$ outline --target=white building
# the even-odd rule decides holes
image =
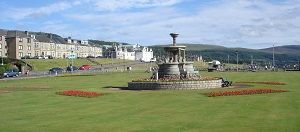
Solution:
[[[147,47],[144,47],[140,50],[135,52],[135,60],[136,60],[147,62],[151,62],[149,61],[153,60],[153,53],[152,49]]]
[[[133,45],[127,46],[129,45],[124,46],[120,45],[116,45],[111,47],[106,47],[105,51],[102,53],[104,54],[103,56],[105,57],[121,59],[132,60],[137,60],[139,61],[150,62],[152,58],[153,61],[153,53],[152,49],[148,48],[149,47],[144,47],[137,45]]]
[[[122,59],[131,60],[135,60],[135,52],[133,51],[129,51],[126,47],[116,46],[114,48],[114,52],[111,53],[115,54],[112,56],[116,56],[113,58]]]

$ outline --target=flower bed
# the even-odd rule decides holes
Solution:
[[[90,92],[78,90],[64,90],[66,91],[57,92],[58,95],[72,96],[87,97],[95,97],[103,95],[103,94],[95,92]]]
[[[261,84],[274,85],[286,85],[286,83],[282,82],[264,82],[250,81],[241,81],[239,82],[235,82],[238,83],[250,83]]]
[[[150,78],[144,78],[133,80],[131,81],[134,82],[158,82],[156,81],[163,82],[170,82],[185,81],[202,81],[217,80],[221,78],[217,77],[209,77],[193,78],[184,79],[169,77],[164,77],[166,78],[161,78],[158,80]]]
[[[224,91],[214,92],[206,93],[205,95],[209,97],[225,96],[229,96],[244,95],[260,94],[274,93],[287,92],[287,90],[281,90],[265,89],[247,89],[245,90],[240,90],[228,91]]]

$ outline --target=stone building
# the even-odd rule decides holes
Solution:
[[[0,29],[0,56],[2,57],[6,57],[7,55],[7,45],[5,40],[6,32],[6,31]]]
[[[77,40],[69,38],[63,38],[55,34],[49,33],[36,32],[20,31],[4,30],[0,29],[0,55],[4,57],[19,59],[26,57],[27,58],[66,58],[72,54],[78,57],[86,57],[90,56],[95,57],[102,56],[102,47],[95,45],[89,44],[87,40]]]

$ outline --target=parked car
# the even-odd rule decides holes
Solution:
[[[54,68],[49,69],[49,74],[56,74],[57,72],[57,74],[65,72],[64,71],[64,69],[58,67],[54,67]]]
[[[93,56],[92,56],[88,56],[85,58],[97,58]]]
[[[78,67],[74,66],[69,66],[65,69],[68,71],[74,71],[78,70]]]
[[[17,69],[10,69],[12,70],[8,70],[3,73],[3,76],[6,77],[17,77],[21,74],[20,73]]]
[[[89,65],[81,65],[83,66],[79,67],[79,70],[87,70],[91,69],[91,66]]]
[[[156,62],[156,58],[152,58],[151,57],[150,62]]]

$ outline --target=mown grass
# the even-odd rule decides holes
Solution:
[[[68,66],[72,63],[71,59],[27,59],[23,61],[25,61],[29,64],[33,66],[33,70],[36,71],[43,71],[48,70],[51,68],[55,67],[59,67],[64,68]],[[93,58],[91,59],[100,64],[108,64],[125,63],[129,62],[131,61],[118,59],[100,58]],[[88,59],[74,59],[73,61],[73,65],[75,66],[88,65],[96,65],[96,64],[92,62],[87,60]]]
[[[282,93],[221,97],[207,97],[202,94],[206,92],[219,90],[220,89],[206,90],[136,91],[116,91],[107,89],[110,87],[122,87],[127,86],[127,82],[133,79],[150,76],[150,73],[138,72],[115,72],[113,73],[104,73],[92,76],[54,77],[25,80],[20,80],[0,81],[0,90],[9,91],[9,93],[0,93],[0,114],[0,130],[5,131],[108,131],[204,131],[279,131],[300,131],[300,116],[299,112],[300,102],[299,80],[300,76],[299,72],[273,72],[241,73],[231,72],[215,73],[200,72],[204,76],[224,76],[234,81],[276,81],[285,82],[288,84],[279,86],[255,84],[253,88],[268,88],[288,90],[290,92]],[[77,89],[100,92],[106,95],[94,98],[73,97],[56,95],[55,92],[68,89]]]

